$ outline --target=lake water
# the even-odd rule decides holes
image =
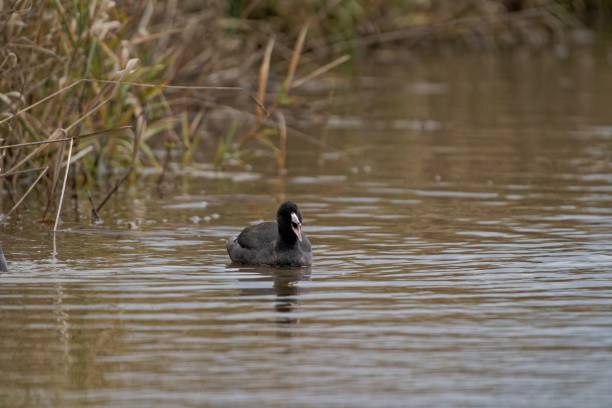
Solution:
[[[289,135],[288,176],[276,177],[271,158],[260,150],[253,172],[216,179],[196,165],[179,175],[170,175],[159,189],[154,175],[142,175],[141,181],[124,187],[103,211],[104,225],[88,226],[86,200],[82,200],[78,222],[69,199],[65,205],[63,231],[56,236],[56,257],[50,227],[29,221],[40,213],[36,203],[3,226],[0,238],[11,271],[0,275],[0,406],[13,407],[164,407],[168,406],[439,407],[449,406],[612,407],[612,68],[607,60],[578,54],[570,63],[541,57],[491,58],[443,58],[428,62],[364,69],[353,78],[337,77],[332,108],[324,112],[314,108],[332,92],[326,85],[307,94],[317,123],[309,128],[303,116],[290,121],[312,137]],[[231,266],[223,241],[251,222],[273,218],[278,203],[287,197],[300,204],[316,256],[312,268],[287,269]],[[126,222],[138,223],[138,229],[127,229]]]

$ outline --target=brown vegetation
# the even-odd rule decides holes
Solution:
[[[351,0],[301,2],[298,8],[293,2],[245,0],[172,1],[43,1],[18,0],[0,3],[0,109],[0,209],[12,214],[32,191],[40,191],[46,203],[43,219],[47,221],[54,212],[56,229],[67,185],[76,195],[79,190],[96,190],[96,177],[107,173],[115,178],[100,205],[91,205],[96,214],[134,169],[144,165],[167,169],[168,153],[177,151],[184,162],[190,162],[206,137],[216,145],[214,163],[220,167],[239,156],[241,149],[249,143],[263,143],[275,152],[279,173],[285,169],[288,125],[280,108],[295,100],[288,97],[293,90],[348,61],[355,48],[390,47],[429,50],[441,44],[462,48],[498,49],[524,44],[533,47],[566,43],[565,28],[581,26],[575,15],[588,19],[590,1],[572,2],[535,0],[503,1],[474,0],[466,2]],[[215,127],[211,112],[228,107],[240,113],[239,121],[223,128]]]

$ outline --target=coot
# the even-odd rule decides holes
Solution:
[[[276,222],[265,222],[245,228],[238,236],[229,239],[227,243],[227,251],[232,261],[244,264],[260,264],[284,266],[309,266],[312,262],[312,256],[311,245],[306,235],[302,233],[301,228],[303,217],[297,205],[289,201],[279,205]]]

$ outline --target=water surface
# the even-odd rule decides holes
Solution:
[[[606,62],[584,55],[572,64],[540,59],[446,59],[410,66],[365,69],[354,78],[337,78],[332,110],[312,114],[323,125],[299,126],[322,144],[291,137],[287,177],[277,177],[264,150],[249,177],[211,179],[195,167],[167,180],[160,190],[153,174],[124,189],[103,212],[104,225],[88,226],[85,207],[78,222],[69,202],[54,256],[49,226],[30,222],[28,216],[39,213],[35,205],[2,227],[1,240],[11,271],[0,276],[0,406],[133,407],[198,406],[457,406],[606,407],[612,405],[612,116],[612,71]],[[250,222],[272,218],[279,200],[290,198],[301,205],[316,257],[312,268],[288,269],[231,266],[223,242]],[[304,96],[316,102],[330,93],[325,89]]]

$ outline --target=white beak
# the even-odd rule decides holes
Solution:
[[[300,242],[302,241],[301,224],[298,217],[293,211],[291,214],[292,225],[292,229]]]

